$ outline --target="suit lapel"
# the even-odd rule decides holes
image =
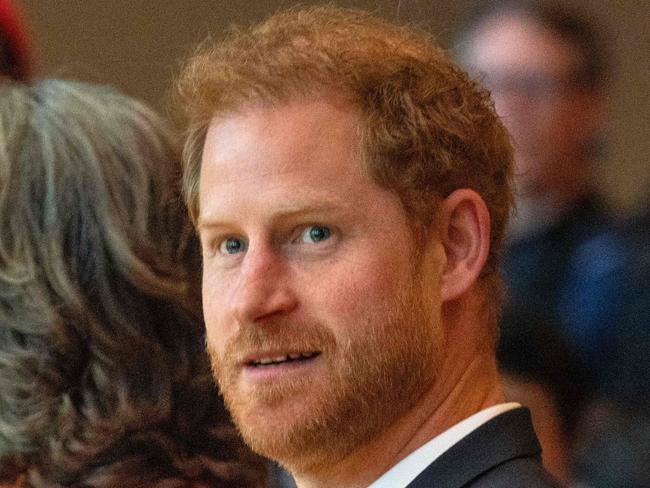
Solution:
[[[489,421],[461,440],[444,453],[421,473],[407,488],[459,488],[486,471],[502,463],[515,458],[537,456],[541,454],[541,449],[533,429],[529,410],[524,408],[519,408],[505,412]]]

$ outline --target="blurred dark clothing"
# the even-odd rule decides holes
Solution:
[[[517,307],[505,306],[501,322],[501,333],[497,351],[497,359],[501,373],[541,385],[552,395],[562,424],[563,434],[572,439],[584,407],[592,392],[588,380],[589,376],[585,366],[580,360],[574,348],[560,333],[557,324],[545,321],[525,307]],[[535,409],[531,408],[534,418]],[[519,401],[512,397],[511,401]]]
[[[507,291],[508,302],[516,306],[523,305],[546,321],[559,324],[562,334],[580,351],[586,364],[597,377],[601,372],[597,369],[608,352],[608,344],[614,334],[624,308],[623,290],[628,287],[625,269],[629,251],[625,240],[619,233],[615,232],[605,208],[595,196],[588,196],[580,201],[556,220],[536,233],[510,243],[504,255],[503,269]]]
[[[634,220],[625,230],[625,237],[631,245],[631,257],[625,274],[628,278],[624,296],[623,314],[609,345],[608,353],[602,366],[603,375],[597,393],[597,397],[583,423],[581,447],[576,454],[575,470],[576,479],[593,488],[650,488],[650,234],[650,211],[645,216]]]
[[[595,404],[585,423],[584,433],[576,451],[574,467],[574,475],[578,485],[590,488],[650,488],[650,413],[635,411],[620,407],[604,399]]]
[[[611,338],[603,367],[604,372],[599,394],[619,406],[640,412],[650,417],[650,263],[650,210],[643,217],[635,219],[625,228],[625,237],[631,246],[629,264],[625,274],[627,282],[623,291],[624,301],[621,319],[617,325],[616,332]],[[650,452],[648,452],[648,462],[650,465]]]

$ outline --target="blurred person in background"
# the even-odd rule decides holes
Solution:
[[[10,486],[49,487],[261,487],[264,478],[261,462],[246,451],[231,427],[213,386],[203,346],[197,245],[180,199],[177,181],[179,164],[176,142],[165,125],[150,109],[106,87],[59,81],[43,81],[31,86],[6,83],[0,87],[0,392],[0,472]]]
[[[459,51],[464,63],[491,92],[497,112],[512,135],[515,149],[517,196],[517,209],[504,258],[504,270],[510,303],[527,303],[546,322],[559,324],[561,331],[579,350],[596,376],[622,311],[623,270],[627,259],[626,244],[612,229],[608,212],[591,185],[590,165],[601,150],[605,91],[608,72],[600,38],[592,26],[579,16],[560,8],[537,2],[517,2],[489,3],[489,8],[475,16],[465,29]]]

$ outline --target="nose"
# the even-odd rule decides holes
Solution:
[[[272,317],[290,313],[297,305],[297,298],[292,289],[289,269],[285,257],[279,252],[270,247],[249,248],[240,269],[237,285],[232,292],[230,303],[231,311],[237,321],[242,324],[259,322]]]

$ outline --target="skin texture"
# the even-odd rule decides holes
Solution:
[[[476,192],[460,189],[442,201],[436,223],[420,248],[398,197],[362,174],[357,156],[358,113],[336,97],[325,94],[314,101],[295,100],[279,106],[253,105],[212,120],[204,149],[199,193],[201,212],[198,225],[204,257],[203,293],[208,347],[216,376],[233,417],[249,446],[287,466],[301,486],[365,486],[427,440],[472,413],[501,399],[492,355],[483,351],[477,311],[480,303],[472,289],[488,254],[489,219],[486,207]],[[266,366],[252,366],[252,362],[290,355],[303,354],[310,358]]]
[[[577,70],[577,55],[574,48],[554,32],[523,16],[513,13],[503,13],[487,18],[476,30],[471,38],[467,61],[478,74],[491,91],[497,112],[514,139],[517,185],[522,199],[533,199],[552,207],[561,207],[587,192],[587,147],[600,122],[601,106],[599,93],[594,89],[572,84],[572,76]]]

